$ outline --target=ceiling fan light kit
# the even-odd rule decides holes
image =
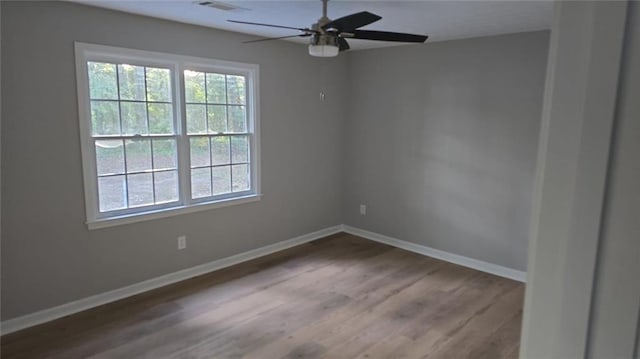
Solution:
[[[315,34],[311,36],[311,41],[308,47],[309,55],[317,57],[334,57],[338,55],[339,51],[338,39],[337,37],[319,34]]]
[[[339,18],[335,20],[330,20],[327,16],[327,4],[328,0],[321,0],[323,5],[321,18],[309,28],[299,28],[286,26],[231,20],[227,20],[231,22],[245,24],[298,30],[301,34],[295,35],[285,36],[247,41],[244,43],[256,42],[279,39],[297,37],[310,37],[310,43],[308,49],[310,55],[318,57],[332,57],[337,56],[339,52],[345,51],[351,48],[345,38],[355,39],[415,43],[423,43],[427,40],[428,36],[384,31],[362,30],[358,29],[381,19],[382,17],[366,11],[356,13]]]

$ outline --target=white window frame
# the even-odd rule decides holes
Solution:
[[[75,54],[80,136],[82,157],[85,201],[88,229],[96,229],[189,213],[256,201],[261,198],[260,173],[259,84],[259,65],[179,55],[76,42],[75,43]],[[87,61],[119,63],[126,63],[134,65],[169,68],[172,74],[172,87],[174,118],[177,142],[177,168],[179,180],[179,197],[177,202],[104,213],[99,212],[96,154],[91,131],[91,117]],[[247,101],[247,131],[249,135],[250,169],[251,189],[247,191],[220,196],[214,199],[191,199],[189,138],[186,132],[186,116],[184,74],[185,70],[222,73],[232,75],[243,75],[246,79]]]

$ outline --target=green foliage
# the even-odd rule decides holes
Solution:
[[[90,99],[107,99],[118,100],[118,92],[116,72],[116,64],[105,63],[88,62],[89,83],[90,89]]]
[[[246,96],[245,79],[243,76],[239,76],[227,75],[227,91],[228,103],[231,104],[243,105],[246,104]]]
[[[118,103],[114,101],[91,101],[91,109],[92,131],[94,135],[120,135],[120,121],[118,111]]]
[[[205,84],[205,74],[201,72],[198,72],[186,70],[184,71],[185,93],[185,98],[186,102],[191,103],[206,103]]]
[[[95,62],[88,62],[88,69],[90,96],[92,100],[109,99],[115,101],[91,101],[92,135],[104,135],[171,134],[175,133],[172,99],[171,74],[169,69]],[[119,127],[122,118],[122,128]],[[116,102],[119,98],[121,103]]]
[[[122,134],[129,135],[146,134],[148,133],[147,124],[147,114],[145,102],[122,102],[120,102],[120,106],[122,125]]]
[[[171,104],[157,103],[148,103],[149,129],[151,134],[174,134],[173,121],[173,107]]]
[[[229,130],[227,131],[234,132],[246,132],[246,110],[245,106],[229,106]]]
[[[207,93],[207,102],[215,104],[226,104],[226,97],[225,74],[206,73]]]
[[[144,67],[124,64],[119,64],[118,67],[119,92],[121,100],[127,100],[144,101],[146,97],[145,86],[145,71]]]
[[[206,117],[206,105],[194,104],[186,104],[186,112],[187,130],[188,134],[198,134],[207,132]]]
[[[165,69],[146,67],[147,100],[155,102],[172,102],[170,69]]]
[[[185,96],[187,104],[187,130],[189,134],[233,132],[246,132],[246,80],[244,76],[209,73],[186,70],[184,74],[185,88]],[[204,105],[206,103],[206,113]]]
[[[222,105],[207,105],[207,113],[208,127],[209,133],[218,133],[227,131],[226,121],[226,106]]]

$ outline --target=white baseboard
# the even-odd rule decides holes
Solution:
[[[429,247],[398,239],[346,225],[342,225],[344,232],[406,250],[434,258],[442,260],[488,273],[507,278],[522,282],[526,282],[526,272],[517,270],[502,266],[467,257],[439,250]]]
[[[525,282],[526,272],[521,271],[466,257],[435,249],[346,225],[338,225],[307,234],[249,251],[151,279],[128,286],[92,296],[51,308],[8,320],[0,323],[0,333],[4,335],[102,305],[174,283],[247,261],[337,233],[344,232],[413,252],[518,281]]]
[[[204,274],[263,256],[337,233],[342,232],[342,224],[303,235],[287,240],[200,265],[151,279],[128,286],[92,296],[41,311],[4,321],[0,325],[0,331],[3,335],[57,319],[66,316],[154,289]]]

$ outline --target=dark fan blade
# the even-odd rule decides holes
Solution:
[[[397,42],[409,42],[422,43],[427,40],[428,36],[412,34],[391,32],[381,31],[359,30],[355,30],[350,32],[354,36],[347,36],[350,38],[370,40],[388,41]]]
[[[292,27],[277,25],[258,23],[241,21],[233,20],[226,20],[229,22],[236,23],[253,25],[264,26],[280,28],[297,30],[305,32],[318,32],[307,28],[300,28]]]
[[[282,39],[288,38],[299,37],[307,37],[312,35],[310,34],[301,34],[299,35],[293,35],[277,37],[265,38],[253,40],[245,41],[242,43],[252,43],[266,41]]]
[[[345,51],[350,49],[350,47],[347,41],[343,38],[339,37],[338,40],[339,50],[340,52]]]
[[[336,19],[322,26],[323,30],[331,29],[335,29],[341,32],[344,31],[350,32],[356,29],[372,23],[381,19],[382,17],[379,16],[366,11],[356,13]]]

